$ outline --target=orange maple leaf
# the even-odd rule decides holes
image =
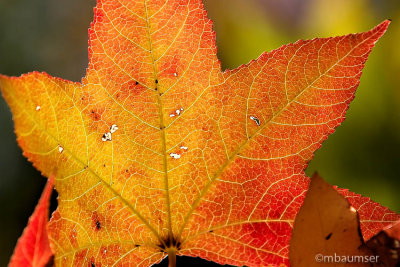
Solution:
[[[221,263],[252,266],[288,264],[289,240],[295,216],[301,205],[310,180],[303,174],[307,163],[329,134],[341,123],[358,84],[362,68],[372,48],[389,26],[388,20],[368,32],[339,37],[296,42],[264,54],[254,61],[235,70],[221,71],[212,26],[200,0],[141,1],[127,0],[99,0],[89,34],[89,67],[81,83],[74,83],[36,72],[17,77],[0,76],[2,92],[13,112],[18,141],[26,156],[45,175],[56,174],[56,187],[59,194],[59,205],[49,224],[51,245],[55,252],[55,264],[62,266],[121,266],[125,264],[145,266],[159,262],[168,255],[173,266],[176,255],[198,256]],[[369,212],[364,205],[359,205],[364,232],[369,236],[400,217],[385,208],[378,214]],[[361,201],[361,197],[348,193],[350,201]]]
[[[53,188],[53,177],[50,177],[34,212],[30,218],[28,224],[18,242],[13,255],[10,260],[9,267],[39,267],[50,266],[53,255],[48,237],[47,229],[47,225],[49,218],[49,212],[50,200]]]

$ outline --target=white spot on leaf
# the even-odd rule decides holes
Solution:
[[[58,148],[60,155],[63,151],[65,149],[61,146],[59,146]]]
[[[75,238],[77,237],[76,233],[76,229],[74,228],[73,227],[72,233],[72,237]]]
[[[178,108],[180,109],[175,110],[175,112],[170,114],[169,116],[172,117],[179,116],[182,112],[184,109],[182,108]]]
[[[175,159],[177,159],[181,158],[181,155],[176,153],[170,153],[170,156]]]
[[[256,117],[254,116],[250,116],[250,119],[254,121],[257,125],[258,126],[262,125],[261,124],[260,120]]]
[[[108,141],[112,141],[112,136],[110,132],[106,133],[102,136],[102,141],[104,142]]]
[[[188,147],[184,146],[181,146],[180,149],[184,150],[188,150]]]
[[[111,134],[115,132],[119,129],[117,125],[115,124],[113,124],[110,128],[110,132]]]
[[[38,105],[36,108],[36,111],[39,111],[41,108],[42,107]]]

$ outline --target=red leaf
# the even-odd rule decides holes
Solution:
[[[366,242],[365,247],[374,253],[372,254],[379,256],[380,266],[391,267],[396,267],[400,266],[400,221],[399,221],[387,227],[376,235]]]
[[[349,191],[345,189],[337,189],[339,193],[343,195],[357,211],[359,215],[361,232],[364,240],[365,241],[369,240],[370,238],[389,226],[400,219],[399,215],[385,207],[380,205],[369,198]]]
[[[40,267],[48,265],[52,259],[53,253],[50,247],[47,231],[47,225],[49,218],[49,211],[50,199],[53,187],[53,176],[48,181],[36,208],[29,220],[28,224],[19,240],[9,263],[9,267],[25,267],[29,266],[36,267]]]

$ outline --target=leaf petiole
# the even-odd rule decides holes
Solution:
[[[166,250],[167,254],[168,252],[169,267],[176,267],[176,249],[175,247],[171,247],[167,249]]]

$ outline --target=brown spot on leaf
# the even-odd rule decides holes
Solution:
[[[135,90],[138,84],[138,82],[136,81],[131,81],[129,82],[128,83],[127,89],[128,88],[130,90]]]
[[[101,267],[101,264],[100,263],[96,263],[95,258],[96,257],[91,256],[93,257],[90,257],[89,265],[87,266],[92,267]]]
[[[99,218],[101,217],[97,212],[93,212],[92,217],[92,222],[93,228],[97,231],[101,230],[102,226],[102,220],[104,223],[104,219],[103,218]]]
[[[146,91],[146,87],[145,87],[137,82],[139,81],[131,80],[133,81],[129,81],[125,86],[121,87],[121,89],[120,93],[122,94],[119,96],[123,99],[128,98],[126,97],[131,97],[134,95],[139,95]]]
[[[90,118],[95,121],[99,121],[101,119],[101,115],[95,110],[93,108],[90,112]]]
[[[99,230],[101,229],[101,225],[100,221],[97,221],[96,224],[96,229]]]
[[[325,238],[327,240],[329,240],[331,238],[332,234],[333,233],[329,233]]]

